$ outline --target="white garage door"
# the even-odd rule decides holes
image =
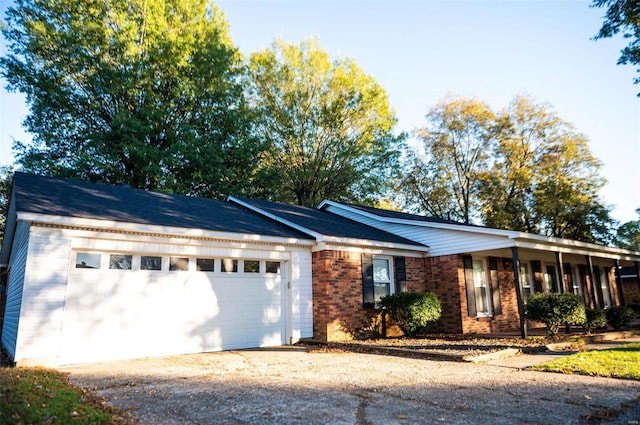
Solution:
[[[144,256],[79,253],[70,273],[66,297],[60,349],[60,364],[88,362],[279,345],[285,343],[285,317],[284,262],[237,260],[227,260],[227,269],[223,269],[223,259],[204,259],[202,265],[198,259],[155,257],[156,264],[161,270],[144,270],[155,263]],[[100,261],[99,269],[90,268],[92,262]]]

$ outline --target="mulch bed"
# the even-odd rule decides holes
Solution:
[[[575,341],[575,344],[567,344],[567,350],[574,350],[580,347],[579,333],[570,334],[560,334],[555,339],[544,336],[531,336],[526,339],[515,337],[474,337],[458,335],[440,334],[427,335],[417,338],[386,338],[324,343],[313,341],[308,341],[304,343],[309,352],[336,352],[341,351],[393,355],[416,358],[423,358],[456,361],[465,361],[481,355],[500,352],[509,349],[515,349],[529,353],[545,351],[548,344],[554,343]]]

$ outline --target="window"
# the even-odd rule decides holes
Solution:
[[[558,282],[556,270],[556,267],[551,265],[547,265],[545,269],[545,282],[547,287],[547,291],[550,292],[560,293],[561,291]]]
[[[529,273],[529,265],[526,263],[520,263],[520,277],[521,285],[523,293],[522,296],[525,301],[529,296],[533,294],[533,287],[531,281],[531,277]]]
[[[188,258],[182,257],[170,257],[169,268],[170,271],[188,271],[188,266],[189,262]]]
[[[141,256],[141,263],[140,270],[154,270],[158,271],[161,270],[162,262],[162,257],[158,256]]]
[[[392,294],[391,266],[391,262],[390,258],[384,257],[373,257],[373,272],[374,294],[374,299],[376,303],[384,296]]]
[[[280,273],[281,262],[266,261],[266,273],[271,273],[276,274]]]
[[[606,272],[607,268],[603,268],[600,272],[600,279],[601,289],[603,296],[603,308],[610,308],[612,305],[611,295],[609,282],[608,275]]]
[[[199,258],[197,259],[196,260],[196,267],[197,271],[208,272],[213,272],[214,270],[214,259],[209,259]]]
[[[259,273],[259,269],[260,263],[259,261],[251,260],[245,260],[244,263],[244,272],[247,273]]]
[[[109,269],[131,270],[132,266],[132,255],[125,255],[111,254],[110,256]]]
[[[238,272],[238,262],[237,260],[227,259],[222,259],[221,262],[221,271],[224,272],[231,272],[235,273]]]
[[[473,270],[474,292],[475,297],[476,311],[476,315],[490,315],[489,306],[489,299],[488,301],[489,294],[487,280],[487,276],[484,265],[484,260],[475,258],[472,260]]]
[[[97,253],[78,252],[76,255],[76,263],[74,267],[84,269],[99,269],[100,267],[101,255]]]

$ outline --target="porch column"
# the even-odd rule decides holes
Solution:
[[[638,286],[638,287],[640,291],[640,262],[636,261],[634,262],[636,274]]]
[[[617,258],[615,261],[615,273],[616,285],[618,293],[620,304],[621,305],[625,305],[624,294],[621,277],[621,269],[620,262]]]
[[[514,280],[516,291],[517,300],[519,317],[520,323],[520,330],[522,338],[527,338],[527,329],[523,296],[523,293],[520,276],[520,267],[518,251],[518,247],[511,247],[512,255],[514,276]]]
[[[556,257],[557,268],[559,275],[558,285],[560,293],[568,292],[565,286],[564,277],[563,261],[562,256],[562,252],[557,252],[555,253]]]
[[[593,304],[595,309],[601,308],[603,307],[599,304],[602,299],[601,287],[595,282],[594,275],[592,260],[590,255],[585,256],[587,263],[587,270],[590,282],[592,288],[592,292],[591,290]]]

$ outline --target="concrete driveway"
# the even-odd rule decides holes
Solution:
[[[59,369],[70,374],[73,382],[97,392],[116,406],[130,408],[142,424],[425,424],[437,423],[458,424],[567,424],[600,423],[629,425],[640,423],[640,382],[526,371],[494,365],[447,362],[341,352],[306,352],[298,347],[277,349],[234,351],[64,367]]]

